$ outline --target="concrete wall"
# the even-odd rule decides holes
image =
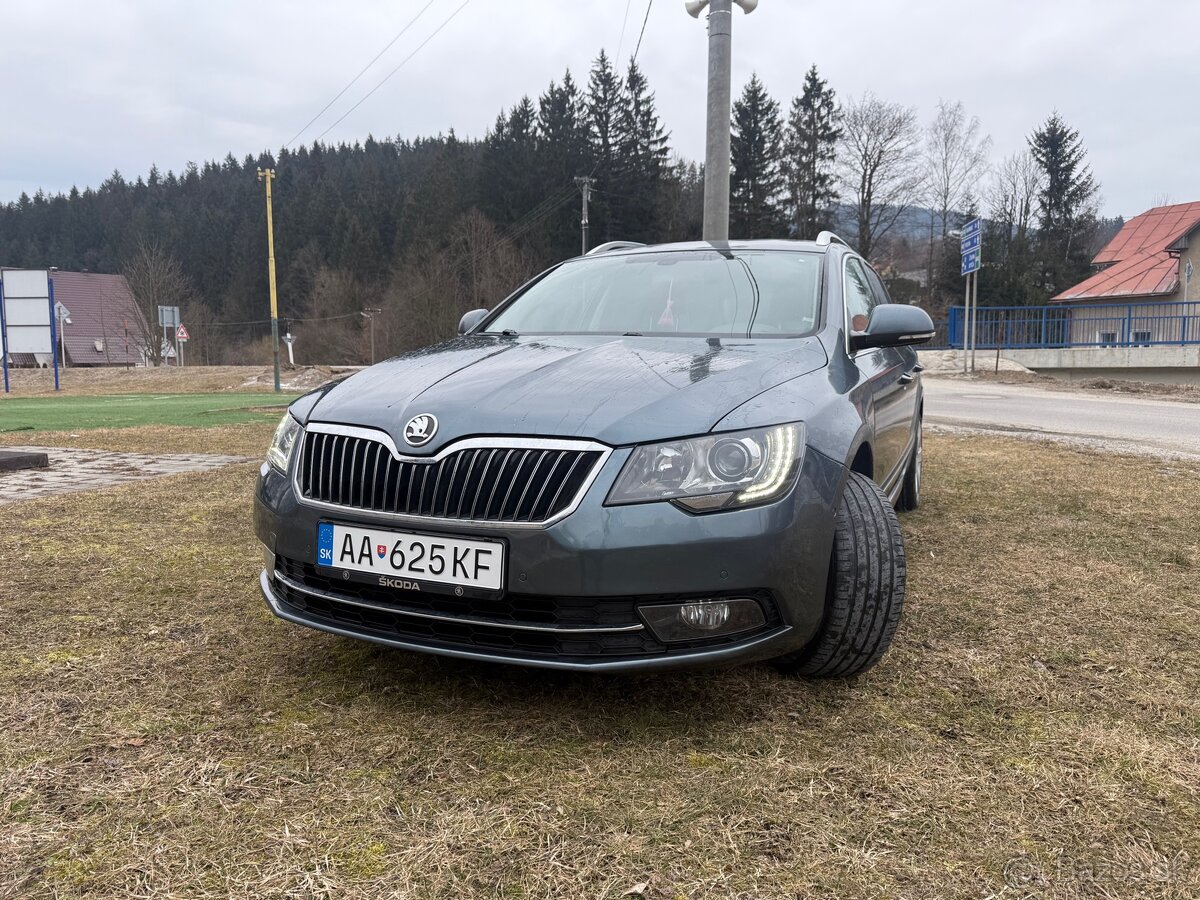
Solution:
[[[1200,385],[1200,344],[1186,347],[1083,348],[1032,350],[1002,350],[1000,356],[999,372],[1028,370],[1069,381],[1101,378],[1158,383]],[[919,354],[921,364],[930,372],[962,372],[962,358],[958,350],[921,350]],[[976,350],[976,371],[990,373],[996,370],[996,350]]]
[[[1181,347],[1079,348],[1035,350],[1004,350],[1002,356],[1039,373],[1069,380],[1080,380],[1100,378],[1166,383],[1200,385],[1200,345]],[[988,365],[980,361],[986,356],[977,356],[977,366]]]

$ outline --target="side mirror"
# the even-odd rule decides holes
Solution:
[[[488,314],[490,310],[484,309],[476,309],[465,314],[461,319],[458,328],[458,335],[464,335],[470,333]]]
[[[851,352],[874,348],[901,347],[928,343],[935,336],[935,327],[928,313],[919,307],[896,304],[882,304],[873,310],[865,332],[852,334],[848,340]]]

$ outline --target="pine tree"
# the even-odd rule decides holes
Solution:
[[[782,151],[783,129],[779,104],[769,96],[762,82],[755,73],[745,88],[741,97],[733,106],[733,115],[730,230],[733,236],[744,239],[782,237],[786,228],[782,202],[784,194],[784,178],[782,170]]]
[[[499,224],[506,226],[520,219],[541,202],[545,185],[540,175],[537,156],[536,113],[530,97],[525,97],[506,114],[501,114],[484,141],[483,177],[478,185],[480,207]]]
[[[1038,257],[1043,289],[1052,296],[1085,278],[1090,271],[1090,243],[1096,228],[1096,197],[1098,189],[1086,160],[1086,151],[1078,131],[1069,127],[1055,111],[1028,140],[1031,154],[1043,177],[1038,198],[1039,216]]]
[[[618,116],[621,105],[622,82],[613,69],[606,53],[602,50],[593,64],[590,74],[586,104],[586,120],[589,132],[590,156],[601,193],[595,197],[592,209],[592,233],[606,240],[613,240],[615,228],[613,204],[607,194],[616,174]]]
[[[583,100],[568,69],[560,86],[553,82],[540,99],[537,130],[539,149],[546,193],[550,194],[573,182],[575,178],[589,175],[592,168]],[[548,249],[557,258],[569,257],[579,251],[579,209],[573,204],[565,204],[554,211],[548,224]]]
[[[834,167],[838,140],[841,136],[835,93],[819,75],[814,64],[807,72],[802,94],[793,100],[786,131],[784,149],[784,169],[795,236],[802,239],[814,239],[820,231],[832,226],[832,205],[838,200]]]
[[[656,111],[654,95],[635,61],[631,61],[625,80],[616,126],[616,144],[618,155],[613,182],[620,204],[620,215],[612,217],[622,226],[622,239],[650,242],[658,240],[658,202],[668,155],[668,137],[662,126]]]

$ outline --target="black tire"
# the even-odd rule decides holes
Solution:
[[[916,439],[905,475],[901,492],[897,505],[899,510],[905,512],[914,511],[919,508],[923,459],[923,432],[922,421],[918,420],[916,435]]]
[[[906,557],[897,515],[885,494],[869,479],[853,471],[849,476],[838,512],[824,619],[816,636],[805,649],[774,661],[778,667],[790,674],[814,677],[847,677],[861,674],[876,664],[888,650],[901,616],[906,584]]]

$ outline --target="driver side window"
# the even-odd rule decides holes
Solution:
[[[844,301],[846,310],[847,326],[852,332],[859,333],[866,331],[871,313],[876,304],[876,299],[872,292],[865,269],[860,260],[852,258],[846,262],[844,284]]]

